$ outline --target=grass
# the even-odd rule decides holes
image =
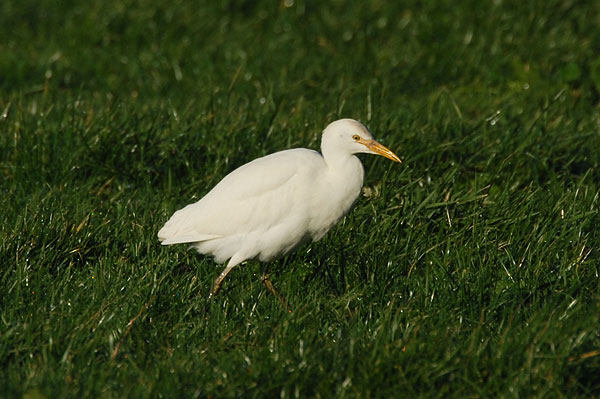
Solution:
[[[0,226],[0,396],[29,398],[130,397],[314,397],[318,398],[433,397],[457,398],[600,397],[600,154],[600,41],[597,33],[600,5],[592,1],[400,2],[335,2],[319,5],[300,0],[281,2],[220,1],[209,5],[181,2],[137,0],[89,1],[4,1],[0,6]],[[351,213],[320,242],[305,246],[272,267],[274,284],[293,306],[288,314],[260,282],[260,265],[251,262],[232,271],[215,301],[206,298],[220,267],[183,247],[160,247],[155,234],[173,211],[200,197],[236,166],[270,152],[297,146],[318,148],[321,128],[338,117],[357,117],[405,160],[403,166],[365,155],[366,189]]]

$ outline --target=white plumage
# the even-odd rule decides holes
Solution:
[[[232,268],[246,260],[256,258],[262,261],[270,261],[285,255],[306,241],[316,241],[322,238],[339,219],[346,214],[360,193],[362,187],[364,172],[361,162],[354,154],[359,153],[370,153],[382,155],[397,162],[401,161],[394,153],[374,140],[367,128],[359,122],[351,119],[342,119],[332,123],[322,132],[321,153],[303,148],[286,150],[268,155],[243,165],[229,174],[198,202],[191,204],[176,212],[157,234],[163,245],[190,243],[199,253],[213,255],[218,263],[229,261],[225,269],[215,281],[213,293],[217,292],[223,280]]]

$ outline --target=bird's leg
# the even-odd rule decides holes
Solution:
[[[222,272],[215,280],[213,284],[213,288],[212,292],[210,296],[215,296],[218,292],[220,289],[221,285],[223,281],[227,275],[233,268],[236,265],[232,265],[231,262],[227,266]]]
[[[265,286],[277,299],[281,305],[283,307],[291,313],[291,309],[289,309],[287,301],[277,292],[269,278],[268,266],[266,266],[264,271],[263,272],[262,277],[262,281]]]
[[[281,305],[285,308],[287,308],[287,302],[282,296],[278,294],[269,278],[269,274],[263,274],[262,279],[263,282],[267,289],[277,298]]]
[[[227,265],[220,275],[216,278],[213,284],[213,289],[209,297],[215,296],[218,292],[224,279],[233,268],[245,260],[244,256],[238,253],[231,257]]]

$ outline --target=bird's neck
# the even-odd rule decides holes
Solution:
[[[335,153],[333,154],[323,154],[324,161],[327,166],[328,174],[336,184],[340,184],[347,187],[351,191],[359,190],[362,187],[364,175],[364,169],[360,160],[356,155],[347,153],[343,154]]]
[[[326,140],[329,138],[324,135],[321,144],[321,153],[326,163],[330,168],[339,165],[343,165],[348,162],[352,159],[357,159],[354,155],[345,151],[341,151],[338,147],[335,142],[331,142],[331,140]]]
[[[339,173],[343,173],[343,171],[351,172],[356,169],[357,165],[362,168],[362,165],[358,157],[352,154],[336,154],[333,156],[328,156],[323,154],[324,161],[330,171],[335,171]]]
[[[357,156],[347,151],[340,150],[337,142],[330,140],[330,136],[325,135],[324,133],[321,144],[321,152],[330,175],[336,175],[339,181],[346,181],[347,179],[351,181],[359,181],[360,187],[362,185],[364,170],[360,161]]]

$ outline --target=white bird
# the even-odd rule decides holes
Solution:
[[[329,124],[323,132],[321,143],[321,153],[308,149],[300,148],[281,151],[256,159],[236,169],[221,180],[212,190],[196,203],[191,204],[176,212],[157,233],[162,245],[188,243],[200,253],[214,256],[216,263],[228,261],[227,266],[215,280],[212,293],[216,294],[228,273],[236,266],[250,258],[266,262],[282,257],[305,242],[319,240],[347,213],[359,195],[363,184],[364,170],[360,161],[354,154],[365,153],[381,155],[399,163],[400,159],[391,150],[374,140],[368,129],[360,122],[350,119],[341,119]]]

